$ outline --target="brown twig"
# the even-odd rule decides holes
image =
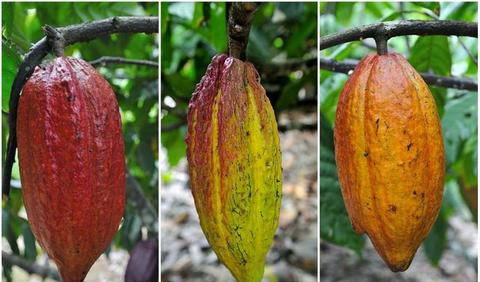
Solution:
[[[251,22],[253,18],[255,12],[258,6],[258,4],[254,2],[235,2],[230,4],[229,3],[228,16],[228,40],[229,56],[242,60],[246,60],[246,50],[251,26]]]
[[[119,57],[103,56],[95,60],[89,62],[91,65],[96,66],[98,65],[103,66],[107,64],[128,64],[141,65],[151,67],[158,68],[159,65],[158,62],[151,61],[145,60],[130,59]]]
[[[65,40],[65,39],[61,32],[57,29],[51,26],[47,25],[43,26],[43,30],[46,36],[48,45],[49,45],[56,57],[60,57],[64,56]]]
[[[385,36],[387,40],[393,37],[407,35],[444,35],[448,36],[452,35],[459,36],[478,37],[477,30],[477,22],[471,22],[451,21],[443,20],[425,21],[411,20],[405,20],[407,21],[389,22],[385,22],[357,27],[330,35],[322,36],[320,39],[320,50],[324,49],[345,43],[360,40],[367,38],[374,38],[378,36],[379,26],[383,26],[384,28]]]

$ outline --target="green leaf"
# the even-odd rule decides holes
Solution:
[[[163,40],[168,26],[167,23],[169,18],[168,7],[169,3],[167,2],[162,2],[161,5],[161,28],[162,40]]]
[[[402,14],[401,12],[394,12],[385,17],[381,20],[383,22],[388,21],[392,21],[400,18]]]
[[[138,5],[138,3],[134,2],[116,2],[114,3],[108,3],[108,8],[107,6],[108,11],[111,16],[121,15],[128,16],[144,16],[146,15],[144,10],[142,6]]]
[[[2,3],[2,28],[7,31],[7,36],[10,34],[11,28],[13,24],[14,16],[14,7],[15,3],[11,2],[4,2],[6,3]]]
[[[367,12],[371,13],[375,18],[382,18],[383,14],[383,10],[379,2],[365,2],[365,7]]]
[[[292,57],[298,56],[298,51],[301,50],[301,47],[307,39],[308,38],[313,34],[316,36],[317,32],[317,23],[316,18],[306,23],[297,30],[288,38],[286,46],[286,50],[289,56],[294,56]]]
[[[35,261],[37,254],[35,242],[35,238],[32,232],[28,223],[26,223],[22,225],[22,234],[25,247],[24,256],[28,261],[33,262]]]
[[[447,90],[448,89],[430,86],[429,85],[429,89],[430,89],[435,100],[437,109],[440,119],[443,117],[445,105],[447,98]]]
[[[130,242],[135,242],[137,239],[140,233],[141,225],[142,227],[142,222],[138,216],[134,216],[130,226],[130,231],[129,229],[128,237]]]
[[[211,4],[213,7],[210,20],[210,38],[212,43],[215,48],[217,53],[224,53],[227,49],[227,37],[225,9],[225,3],[216,2]]]
[[[341,92],[348,77],[347,75],[340,74],[336,74],[327,78],[323,81],[320,86],[321,87],[320,92],[321,93],[320,98],[320,111],[329,121],[333,122],[335,117],[338,99]],[[321,74],[325,72],[326,71],[321,71]]]
[[[442,204],[439,214],[436,221],[433,226],[432,229],[423,243],[424,250],[426,255],[429,260],[433,265],[437,266],[445,249],[447,245],[447,241],[448,221],[449,217],[454,213],[457,205],[456,202],[460,201],[460,196],[458,191],[458,187],[451,185],[454,182],[448,182],[444,190],[444,194]]]
[[[171,167],[177,165],[180,160],[185,157],[186,151],[186,145],[184,141],[185,132],[187,127],[185,126],[178,129],[170,131],[162,131],[161,138],[162,142],[162,146],[167,149],[167,159]],[[162,127],[163,125],[163,118],[162,120]]]
[[[209,5],[205,3],[196,3],[194,5],[194,13],[193,18],[191,24],[194,28],[200,28],[205,20],[204,13],[204,8],[205,8],[209,7],[207,6]],[[204,7],[205,4],[207,5]]]
[[[444,208],[442,208],[439,215],[428,236],[423,243],[424,250],[426,255],[429,260],[433,265],[437,266],[444,251],[446,247],[447,243],[447,238],[448,222],[445,213]]]
[[[321,113],[320,118],[320,200],[320,234],[321,238],[332,243],[350,248],[358,254],[360,254],[365,242],[365,237],[355,234],[347,214],[342,197],[336,169],[333,140],[333,132],[326,118]]]
[[[447,160],[448,163],[453,163],[457,158],[461,142],[468,139],[474,134],[476,134],[477,124],[477,95],[468,92],[458,99],[452,99],[448,101],[445,107],[445,112],[442,121],[443,137]]]
[[[11,88],[13,84],[14,79],[17,73],[20,62],[20,58],[10,45],[9,47],[5,41],[2,41],[2,110],[9,112],[9,101]]]
[[[437,2],[410,2],[414,5],[427,9],[431,11],[435,14],[438,15],[440,14],[440,4]]]
[[[7,282],[11,282],[13,281],[12,276],[12,265],[7,263],[6,260],[2,260],[3,276],[6,280]]]
[[[5,236],[7,240],[11,249],[12,249],[13,253],[20,256],[20,252],[16,241],[18,237],[18,233],[17,235],[12,227],[14,224],[14,219],[12,215],[8,209],[3,207],[2,212],[2,233],[4,238]]]
[[[253,26],[250,33],[249,42],[247,48],[247,58],[252,61],[261,62],[259,63],[265,64],[270,62],[274,54],[272,51],[272,42],[268,41],[268,36],[259,29]]]
[[[441,12],[441,19],[468,21],[477,21],[477,2],[441,2],[442,9]]]
[[[449,46],[448,39],[446,36],[423,36],[418,38],[411,50],[411,55],[409,60],[413,67],[419,72],[428,72],[432,71],[437,74],[446,76],[450,76],[452,63],[451,57],[452,57]]]
[[[286,20],[295,20],[302,16],[305,12],[305,7],[304,3],[298,2],[277,2],[278,9],[285,14],[286,18]]]
[[[346,26],[348,25],[351,19],[353,8],[356,3],[352,2],[338,2],[336,3],[335,4],[335,16],[337,21],[343,25]]]
[[[284,88],[279,98],[276,103],[276,107],[275,108],[279,111],[286,109],[295,104],[298,100],[298,94],[300,90],[304,87],[307,82],[311,81],[316,75],[315,71],[310,73],[306,74],[301,78],[296,80],[294,79],[288,84]]]

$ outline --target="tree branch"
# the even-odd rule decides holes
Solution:
[[[2,187],[3,197],[8,198],[10,188],[11,172],[15,158],[15,152],[17,147],[16,132],[17,110],[20,93],[24,85],[33,72],[36,66],[40,64],[42,60],[48,53],[51,49],[45,37],[34,44],[20,65],[12,86],[10,94],[9,109],[10,113],[9,118],[9,135],[7,143],[7,150],[2,180]],[[64,37],[66,46],[79,42],[84,42],[92,40],[98,37],[105,36],[115,33],[158,33],[158,17],[114,17],[87,23],[59,28],[57,29]]]
[[[478,37],[477,30],[477,23],[475,22],[448,21],[444,20],[427,21],[409,20],[393,22],[384,22],[357,27],[333,34],[320,37],[320,50],[352,41],[362,40],[366,38],[373,38],[378,37],[379,31],[384,33],[387,40],[393,37],[407,35],[444,35],[448,36],[452,35],[459,36]],[[383,25],[383,29],[378,28]]]
[[[228,5],[228,37],[229,56],[242,60],[246,60],[246,51],[251,24],[254,14],[259,4],[252,2],[235,2]]]
[[[3,263],[7,263],[8,264],[17,266],[21,268],[30,274],[37,274],[43,278],[48,277],[56,281],[60,281],[60,277],[57,271],[48,267],[45,267],[28,261],[22,257],[2,251],[2,259]]]
[[[43,26],[43,30],[46,35],[48,45],[49,45],[56,57],[60,57],[64,56],[65,40],[63,36],[60,31],[53,27],[48,25]]]
[[[427,84],[447,88],[453,88],[462,90],[477,91],[478,87],[476,82],[467,79],[455,77],[450,77],[438,76],[433,74],[425,73],[421,73],[421,75]],[[334,60],[320,58],[320,68],[326,70],[334,72],[343,73],[347,74],[356,67],[356,63],[348,63],[338,62]]]
[[[111,63],[114,64],[127,64],[142,65],[151,67],[158,68],[159,65],[158,62],[151,61],[145,60],[130,59],[119,57],[103,56],[95,60],[88,62],[92,65],[94,66],[101,65],[99,66],[104,66]]]

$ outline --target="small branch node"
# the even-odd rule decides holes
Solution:
[[[116,16],[112,18],[112,25],[115,30],[119,28],[119,21],[118,16],[117,18]]]
[[[60,57],[64,56],[65,40],[64,36],[63,35],[59,30],[54,27],[47,25],[43,26],[43,30],[47,38],[47,42],[55,56]]]
[[[377,49],[377,53],[380,55],[386,55],[388,52],[388,47],[387,42],[388,38],[386,32],[385,26],[383,23],[378,26],[375,37],[374,39],[375,39]]]
[[[229,6],[228,15],[228,48],[229,56],[242,60],[246,60],[246,50],[251,26],[251,22],[258,5],[257,3],[250,2],[242,3],[234,2]]]

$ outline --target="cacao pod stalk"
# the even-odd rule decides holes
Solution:
[[[444,181],[444,150],[440,123],[434,99],[423,79],[401,55],[394,53],[383,55],[369,54],[359,63],[345,85],[338,102],[334,132],[336,161],[342,193],[347,211],[354,229],[359,234],[366,233],[372,241],[377,251],[392,271],[403,271],[408,268],[419,246],[428,234],[438,215],[441,206]]]
[[[72,58],[60,57],[55,59],[43,68],[37,67],[25,85],[19,100],[17,125],[19,161],[23,198],[28,218],[33,233],[43,250],[55,261],[63,281],[74,282],[83,280],[91,266],[108,246],[117,230],[124,211],[125,197],[125,171],[124,148],[119,110],[115,95],[107,81],[91,66],[83,60]]]
[[[277,228],[282,195],[281,188],[282,175],[279,139],[275,115],[263,88],[259,81],[259,76],[252,64],[224,55],[217,55],[213,59],[201,81],[197,86],[189,105],[188,118],[188,130],[186,138],[191,187],[202,229],[208,241],[220,260],[231,272],[238,281],[253,282],[262,280],[266,255],[271,245]]]

